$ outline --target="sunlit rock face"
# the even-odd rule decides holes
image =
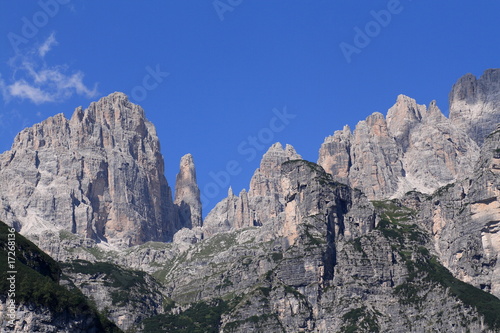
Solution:
[[[488,69],[478,79],[472,74],[467,74],[460,78],[454,85],[449,95],[450,112],[449,117],[453,124],[465,132],[481,146],[486,136],[494,130],[500,119],[500,69]]]
[[[192,154],[186,154],[181,158],[180,165],[180,170],[176,177],[175,196],[174,204],[179,208],[179,216],[181,225],[191,228],[202,226],[202,207],[200,199],[200,191],[197,184],[195,166]]]
[[[430,194],[440,187],[470,174],[478,157],[479,149],[477,143],[464,131],[443,115],[433,100],[428,107],[417,104],[415,100],[400,94],[394,106],[389,109],[386,118],[380,113],[371,114],[366,120],[359,122],[353,132],[347,127],[326,138],[320,149],[318,163],[338,181],[360,189],[371,199],[381,199],[395,197],[400,197],[409,191],[414,190]]]
[[[129,246],[143,243],[150,240],[169,241],[181,226],[172,199],[171,192],[164,175],[164,164],[154,126],[146,119],[142,108],[129,102],[123,93],[114,93],[91,104],[87,109],[77,108],[70,120],[66,119],[62,113],[22,131],[16,137],[11,150],[0,155],[0,166],[1,218],[18,229],[24,234],[42,234],[47,230],[65,230],[93,240],[119,246]]]

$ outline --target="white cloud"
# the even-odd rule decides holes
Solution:
[[[25,98],[30,100],[36,104],[40,104],[48,102],[54,102],[53,96],[51,96],[39,88],[32,86],[23,80],[19,80],[13,84],[8,86],[7,89],[10,96],[25,99]]]
[[[51,50],[52,46],[57,45],[58,43],[55,38],[55,33],[53,32],[47,39],[38,49],[38,54],[43,58],[46,54],[48,52]]]
[[[93,97],[97,95],[97,84],[92,88],[88,87],[84,82],[84,73],[81,71],[70,71],[67,65],[59,65],[51,66],[47,65],[43,58],[51,50],[52,46],[58,45],[53,32],[45,41],[42,45],[35,49],[30,50],[25,54],[19,54],[9,60],[8,63],[12,70],[12,78],[7,82],[0,77],[0,90],[5,101],[8,101],[15,98],[22,99],[26,99],[36,104],[64,101],[75,94],[85,96],[89,98]]]

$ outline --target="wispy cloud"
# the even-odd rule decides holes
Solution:
[[[13,99],[26,99],[36,104],[40,104],[52,102],[60,102],[69,98],[75,94],[85,96],[90,98],[97,95],[97,83],[90,89],[84,82],[84,73],[81,71],[70,71],[67,65],[48,65],[44,59],[45,55],[58,43],[54,32],[38,47],[31,50],[24,54],[18,54],[14,57],[10,59],[8,63],[12,70],[12,76],[8,83],[0,76],[0,90],[5,101],[9,101]]]
[[[52,47],[58,44],[55,38],[55,33],[52,33],[38,49],[38,52],[41,58],[45,57],[46,53],[50,51]]]
[[[18,97],[22,99],[26,98],[29,99],[36,104],[39,104],[47,102],[52,102],[53,98],[48,94],[43,91],[39,88],[32,86],[25,81],[24,80],[20,80],[9,86],[8,87],[8,93],[14,97]]]

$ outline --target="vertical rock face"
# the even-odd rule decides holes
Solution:
[[[424,105],[418,105],[415,100],[403,95],[399,95],[395,105],[388,110],[387,119],[387,123],[388,129],[392,134],[394,138],[400,145],[403,151],[407,150],[409,146],[409,142],[408,142],[411,130],[420,123],[425,116],[427,111]]]
[[[328,173],[335,175],[335,179],[339,182],[346,184],[349,184],[349,173],[352,163],[350,149],[351,151],[352,132],[347,124],[342,131],[335,131],[334,135],[326,138],[320,149],[318,164],[323,166]]]
[[[401,159],[401,147],[397,145],[394,139],[389,132],[386,121],[381,113],[374,113],[365,120],[358,123],[354,132],[351,149],[352,165],[350,172],[350,185],[363,190],[369,198],[385,197],[389,196],[397,190],[398,184],[398,178],[403,175],[403,169]]]
[[[467,133],[480,145],[488,134],[495,129],[496,125],[500,120],[500,69],[489,69],[484,72],[482,76],[478,79],[472,74],[467,74],[460,78],[454,85],[449,95],[450,112],[449,117],[453,124]]]
[[[207,216],[204,221],[203,230],[204,237],[210,237],[218,233],[247,227],[254,226],[255,222],[255,210],[250,206],[249,201],[248,194],[244,188],[240,193],[239,196],[234,195],[231,188],[228,190],[228,196],[218,203]]]
[[[284,149],[280,143],[274,143],[264,155],[261,161],[259,169],[256,170],[250,182],[250,189],[248,193],[249,200],[252,207],[259,207],[259,209],[255,209],[255,223],[259,225],[270,218],[276,217],[283,209],[283,203],[282,201],[283,193],[280,182],[281,172],[281,167],[284,162],[291,160],[301,159],[301,157],[291,145],[286,145]]]
[[[175,232],[181,227],[168,185],[164,176],[164,164],[154,126],[145,118],[143,109],[129,102],[123,93],[114,93],[90,105],[87,109],[77,108],[70,120],[60,114],[24,130],[17,136],[11,150],[0,155],[0,202],[2,209],[0,215],[9,224],[14,225],[24,234],[40,234],[47,230],[66,230],[97,241],[123,246],[140,244],[150,240],[163,241],[170,240]]]
[[[275,218],[284,210],[283,191],[281,187],[281,167],[284,162],[291,160],[301,159],[301,157],[291,145],[286,145],[284,149],[280,143],[274,143],[264,155],[260,164],[260,168],[255,171],[250,183],[250,189],[248,193],[244,189],[238,197],[234,195],[231,188],[228,194],[228,197],[224,199],[209,213],[205,219],[203,229],[206,236],[209,236],[219,232],[262,224]]]
[[[482,147],[480,157],[470,178],[442,189],[433,195],[426,203],[421,211],[425,220],[431,223],[428,227],[434,238],[436,251],[442,260],[444,265],[448,268],[459,278],[493,294],[500,298],[500,177],[500,126],[495,132],[487,136]]]
[[[190,228],[195,227],[202,227],[202,207],[200,199],[200,191],[197,184],[195,167],[192,155],[188,154],[181,158],[180,165],[180,170],[176,177],[175,196],[174,204],[178,206],[180,222],[182,226]]]
[[[320,149],[318,163],[338,181],[360,189],[371,199],[380,199],[392,197],[399,197],[408,191],[415,190],[430,194],[438,188],[470,173],[477,158],[479,149],[475,141],[443,115],[433,100],[428,107],[417,104],[415,100],[400,94],[394,106],[389,109],[386,120],[381,113],[373,113],[365,120],[358,123],[353,133],[347,127],[326,139]]]

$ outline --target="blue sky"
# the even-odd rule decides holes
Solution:
[[[352,126],[376,110],[385,114],[401,93],[416,99],[419,104],[428,104],[433,98],[447,115],[448,93],[458,77],[469,72],[479,76],[487,68],[500,67],[500,3],[495,1],[443,1],[393,0],[377,1],[277,0],[117,1],[44,0],[40,1],[0,1],[0,151],[8,150],[14,137],[21,129],[61,112],[69,117],[77,106],[87,107],[90,102],[115,91],[122,91],[145,109],[147,117],[156,125],[166,164],[166,174],[170,185],[174,188],[179,159],[186,153],[192,153],[196,162],[199,184],[204,198],[204,214],[227,194],[228,182],[236,192],[248,187],[249,181],[263,154],[273,142],[290,143],[306,159],[316,162],[318,150],[325,137],[347,124]]]

